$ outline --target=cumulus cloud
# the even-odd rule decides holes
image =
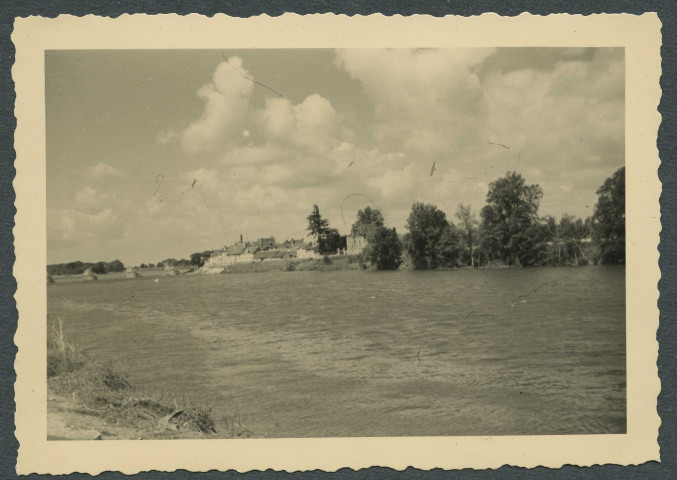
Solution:
[[[217,149],[222,143],[224,135],[237,125],[247,113],[248,102],[253,86],[252,80],[247,78],[250,74],[243,67],[242,60],[238,57],[232,57],[218,65],[213,75],[211,83],[205,84],[197,91],[197,95],[206,102],[202,116],[197,120],[191,123],[181,134],[181,144],[185,151],[191,154],[210,153]]]
[[[266,101],[266,105],[260,115],[261,123],[265,132],[271,140],[288,143],[297,148],[304,148],[316,152],[322,152],[334,147],[338,144],[343,133],[340,129],[340,118],[328,100],[317,94],[309,95],[301,104],[293,105],[289,100],[282,98],[270,98]]]
[[[375,114],[377,122],[374,129],[378,147],[384,150],[401,150],[416,155],[425,155],[432,158],[449,151],[456,143],[472,141],[476,133],[471,127],[477,117],[482,115],[482,88],[474,68],[493,53],[493,49],[399,49],[381,50],[355,49],[336,51],[336,65],[342,68],[353,78],[360,81],[364,88],[375,101]]]
[[[106,163],[99,161],[96,165],[86,168],[84,172],[84,176],[86,180],[98,180],[98,179],[115,177],[120,178],[125,177],[125,174],[121,171],[110,165]]]
[[[485,94],[487,113],[485,125],[488,131],[502,142],[521,152],[522,169],[542,167],[544,174],[553,175],[563,169],[580,169],[589,168],[591,163],[600,161],[612,168],[623,163],[624,148],[623,59],[619,52],[601,49],[591,61],[565,61],[557,63],[552,71],[525,69],[504,74],[496,73],[489,76],[485,83]]]
[[[122,237],[124,231],[121,224],[121,217],[110,208],[92,212],[84,212],[74,209],[48,210],[48,236],[51,244],[60,245],[67,244],[76,250],[84,246],[90,248],[97,245],[89,245],[92,241],[99,245]]]
[[[403,192],[410,192],[414,186],[418,183],[414,172],[413,165],[409,165],[403,169],[398,170],[387,168],[381,175],[370,180],[369,183],[378,189],[381,197],[388,200],[394,199],[402,195]]]
[[[71,205],[64,208],[48,208],[47,215],[47,236],[50,249],[63,249],[72,253],[67,258],[87,260],[103,260],[99,256],[102,249],[107,250],[125,235],[125,218],[127,205],[118,201],[115,195],[100,192],[89,186],[85,186],[73,194]]]
[[[93,187],[85,186],[84,188],[76,192],[74,198],[75,206],[81,211],[87,213],[95,213],[105,209],[109,209],[119,205],[115,196],[101,193],[98,193]]]

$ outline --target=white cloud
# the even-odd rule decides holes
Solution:
[[[384,199],[391,200],[403,195],[406,191],[408,194],[418,182],[415,174],[413,165],[409,164],[406,168],[400,170],[396,170],[388,168],[379,176],[372,179],[368,182],[373,186],[376,187]]]
[[[81,212],[90,213],[90,214],[98,212],[105,209],[118,206],[117,198],[111,195],[98,193],[96,190],[86,185],[84,188],[75,193],[74,200],[75,205]]]
[[[48,215],[48,237],[51,244],[56,245],[67,244],[77,251],[78,248],[91,249],[122,237],[124,231],[122,227],[121,218],[110,207],[96,212],[83,212],[75,209],[49,210]]]
[[[121,171],[110,165],[106,163],[99,161],[96,165],[86,168],[84,172],[84,178],[87,180],[96,180],[104,178],[116,177],[120,178],[125,177],[125,174]]]
[[[374,129],[378,147],[385,151],[405,151],[415,155],[426,155],[431,159],[454,150],[454,146],[471,141],[475,134],[472,127],[481,113],[482,90],[479,79],[472,69],[493,53],[493,49],[434,49],[412,50],[407,49],[373,50],[337,50],[336,64],[341,67],[353,78],[359,80],[376,103],[375,114],[377,122]]]
[[[502,171],[515,170],[525,175],[528,182],[540,183],[545,191],[543,206],[560,210],[580,203],[575,192],[583,190],[582,184],[573,187],[567,196],[558,197],[560,203],[549,203],[546,197],[561,194],[557,184],[548,185],[548,179],[560,176],[562,171],[581,171],[596,178],[598,168],[605,168],[607,177],[624,162],[624,144],[623,57],[620,49],[599,49],[591,61],[574,59],[557,63],[550,71],[532,68],[503,73],[496,71],[488,75],[484,85],[484,93],[487,115],[483,128],[490,133],[492,138],[511,147],[509,151],[498,147],[483,157],[495,166],[503,166]],[[549,192],[546,187],[552,188],[556,192]]]
[[[50,248],[67,248],[72,252],[70,258],[93,261],[105,259],[99,257],[101,251],[108,248],[123,237],[125,232],[125,225],[124,218],[126,206],[117,200],[115,195],[101,193],[89,186],[85,186],[73,195],[72,206],[58,209],[48,209],[47,236]]]
[[[198,96],[205,101],[205,108],[201,118],[193,122],[181,134],[181,145],[188,154],[212,153],[220,146],[225,134],[235,127],[247,115],[248,100],[253,87],[252,81],[248,78],[250,74],[243,68],[242,61],[239,57],[232,57],[226,61],[220,62],[213,75],[212,82],[204,85],[197,92]]]
[[[306,148],[314,152],[324,152],[338,144],[343,133],[339,128],[341,120],[328,100],[317,94],[309,95],[301,104],[293,105],[288,99],[272,98],[267,99],[265,108],[260,115],[260,121],[270,139],[282,142],[287,142],[295,147]]]

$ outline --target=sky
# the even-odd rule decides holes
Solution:
[[[194,252],[220,248],[243,237],[248,241],[273,235],[278,240],[306,237],[307,217],[316,203],[322,216],[343,234],[348,233],[358,210],[369,206],[383,210],[387,224],[402,234],[413,202],[431,203],[443,209],[452,222],[459,203],[470,204],[475,213],[483,207],[490,183],[510,171],[520,172],[528,184],[540,184],[544,193],[538,214],[560,217],[565,213],[585,218],[593,213],[597,188],[625,163],[624,116],[624,49],[618,48],[475,48],[471,49],[235,50],[151,50],[47,51],[45,58],[47,161],[47,263],[120,260],[129,266],[188,256]]]

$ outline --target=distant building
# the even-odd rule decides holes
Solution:
[[[365,237],[354,233],[346,237],[346,242],[347,246],[346,251],[347,255],[357,255],[361,254],[364,249],[367,245],[367,241]]]
[[[254,255],[254,261],[257,262],[268,261],[272,259],[273,252],[271,251],[264,251],[260,250],[262,251],[257,251]]]
[[[238,263],[250,263],[254,261],[254,257],[255,253],[259,251],[259,248],[255,246],[251,246],[249,247],[245,247],[244,251],[239,255],[238,259]]]
[[[298,249],[297,252],[297,259],[312,259],[321,258],[315,247],[311,246],[305,246]]]
[[[271,250],[259,251],[254,254],[253,259],[255,262],[259,261],[263,262],[289,260],[296,257],[296,252],[288,250],[281,250],[277,249],[275,250]]]
[[[258,246],[247,246],[241,243],[237,243],[230,246],[224,247],[223,251],[213,254],[210,259],[205,262],[206,267],[226,266],[238,263],[250,263],[254,261],[254,255],[258,250]]]
[[[282,244],[283,247],[287,249],[297,249],[301,247],[304,243],[303,239],[295,239],[291,239],[285,240]]]
[[[271,237],[260,238],[258,241],[258,247],[262,250],[266,250],[270,249],[275,248],[276,245],[275,238],[271,236]]]
[[[289,260],[297,257],[297,254],[295,250],[277,250],[274,254],[274,258],[282,260]]]

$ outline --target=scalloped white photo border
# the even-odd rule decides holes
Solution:
[[[655,13],[640,15],[566,15],[501,17],[495,14],[468,17],[307,15],[260,16],[243,19],[224,16],[124,15],[118,18],[60,16],[54,19],[38,17],[16,19],[12,39],[16,48],[16,61],[12,71],[16,87],[16,217],[15,236],[18,324],[15,342],[19,349],[15,363],[16,434],[19,444],[17,471],[21,474],[119,471],[128,474],[146,471],[266,470],[302,471],[385,466],[400,470],[411,466],[420,469],[498,468],[504,465],[557,468],[566,464],[585,466],[600,464],[632,465],[659,459],[657,398],[661,387],[657,372],[658,282],[660,277],[658,248],[660,224],[657,134],[661,119],[657,110],[661,95],[660,22]],[[624,47],[626,72],[626,203],[627,433],[620,435],[340,438],[243,439],[224,440],[46,441],[46,429],[46,215],[44,51],[58,49],[127,49],[441,47],[476,47],[481,46]]]

